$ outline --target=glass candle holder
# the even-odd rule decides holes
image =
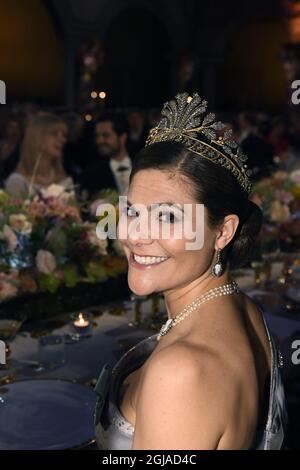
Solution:
[[[93,314],[90,312],[75,312],[70,315],[71,321],[71,328],[72,332],[78,335],[83,336],[89,336],[92,334],[93,324]]]

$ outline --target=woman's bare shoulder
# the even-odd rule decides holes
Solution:
[[[232,407],[239,394],[238,387],[233,384],[234,374],[222,359],[221,355],[204,347],[196,348],[192,345],[180,341],[161,350],[149,361],[143,375],[136,404],[136,412],[134,448],[139,449],[145,448],[152,449],[212,449],[217,448],[219,442],[225,431],[232,412]],[[173,434],[170,430],[176,430]],[[228,390],[229,386],[233,391]]]

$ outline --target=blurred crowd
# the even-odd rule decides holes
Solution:
[[[5,106],[5,113],[0,116],[0,186],[14,197],[26,198],[40,188],[54,183],[76,189],[77,194],[86,198],[91,198],[103,188],[114,188],[121,194],[126,190],[133,161],[138,151],[144,146],[148,131],[159,121],[159,110],[143,111],[139,109],[131,109],[121,112],[105,111],[94,119],[87,115],[83,116],[75,112],[57,112],[42,109],[34,103],[28,103],[8,112]],[[226,123],[226,127],[233,129],[234,138],[238,141],[248,158],[248,166],[252,171],[252,178],[256,181],[278,169],[288,171],[300,168],[300,115],[278,116],[271,116],[265,113],[242,112],[236,116],[221,116],[222,121]]]

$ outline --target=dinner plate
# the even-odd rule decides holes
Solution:
[[[73,448],[93,440],[94,434],[93,413],[96,400],[96,394],[92,389],[80,384],[59,380],[40,379],[19,381],[0,387],[0,450],[56,450]]]

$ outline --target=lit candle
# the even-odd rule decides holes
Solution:
[[[82,313],[79,313],[79,314],[78,318],[74,321],[74,325],[77,327],[81,328],[85,328],[85,327],[89,326],[90,321],[84,318]]]
[[[93,318],[91,314],[86,312],[87,313],[81,313],[81,312],[78,314],[72,314],[71,317],[73,321],[72,326],[73,324],[73,330],[75,330],[77,334],[83,335],[87,335],[91,333],[92,327],[92,318]]]

